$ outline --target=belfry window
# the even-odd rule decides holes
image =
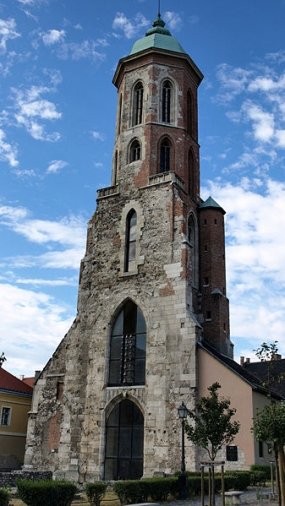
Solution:
[[[193,121],[192,102],[192,98],[191,93],[189,90],[187,93],[187,119],[186,117],[187,125],[187,133],[192,136],[193,134]]]
[[[145,382],[145,368],[146,346],[146,327],[143,315],[139,308],[132,301],[128,301],[123,307],[116,319],[113,326],[111,334],[109,372],[109,386],[122,385],[143,385]]]
[[[136,212],[132,209],[127,215],[126,224],[126,233],[125,256],[125,272],[130,272],[131,262],[135,261],[136,257],[136,247],[137,225],[137,216]]]
[[[139,141],[136,139],[134,140],[133,140],[130,146],[129,158],[129,162],[131,163],[135,161],[140,160],[141,156],[141,149]]]
[[[161,116],[162,122],[166,123],[170,123],[171,121],[171,111],[172,91],[172,86],[171,81],[167,80],[163,82],[162,91],[162,107]]]
[[[190,149],[188,153],[188,186],[189,194],[193,197],[195,193],[195,178],[194,173],[195,175],[194,168],[194,158],[192,149]]]
[[[160,172],[166,172],[170,171],[170,163],[171,149],[171,145],[170,141],[167,138],[162,140],[160,147]]]
[[[141,82],[140,82],[135,85],[133,93],[133,107],[132,122],[132,126],[134,126],[142,123],[143,105],[143,86]]]

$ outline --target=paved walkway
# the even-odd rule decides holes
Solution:
[[[242,494],[240,500],[240,505],[243,506],[249,505],[254,506],[264,506],[269,505],[274,506],[278,506],[278,499],[274,500],[270,498],[271,492],[271,488],[259,488],[261,489],[255,488],[249,489]],[[196,498],[194,499],[188,499],[184,501],[180,500],[172,501],[164,503],[159,503],[163,506],[201,506],[201,498]],[[222,500],[221,496],[216,496],[216,506],[222,506]],[[208,497],[205,497],[205,506],[209,506]],[[232,502],[226,499],[226,505]]]

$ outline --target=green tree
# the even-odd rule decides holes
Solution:
[[[259,348],[254,350],[257,357],[261,362],[266,362],[266,377],[262,385],[268,390],[268,398],[270,403],[261,410],[256,413],[253,424],[253,429],[256,439],[271,444],[274,449],[276,465],[279,496],[279,506],[285,506],[285,456],[284,452],[285,438],[285,403],[276,401],[272,395],[272,389],[277,380],[274,374],[274,361],[278,352],[278,341],[274,341],[269,343],[263,342]],[[284,374],[279,374],[279,380],[283,379]]]
[[[206,450],[211,461],[214,461],[218,452],[224,445],[229,444],[233,441],[234,436],[239,432],[240,422],[231,420],[236,413],[236,409],[230,407],[230,400],[218,396],[218,390],[222,387],[217,381],[208,388],[209,396],[200,398],[196,405],[196,410],[188,413],[190,418],[195,423],[191,424],[185,423],[185,429],[188,439],[198,446]]]
[[[285,506],[285,456],[284,452],[285,438],[285,402],[272,402],[264,407],[262,411],[257,412],[253,425],[254,434],[257,439],[272,444],[274,448],[279,479],[279,503],[281,506]]]
[[[222,386],[216,381],[208,388],[209,396],[200,398],[196,404],[196,411],[189,411],[188,414],[192,422],[191,424],[185,423],[185,429],[188,439],[192,441],[195,445],[200,447],[207,451],[211,462],[209,469],[210,473],[210,488],[209,492],[210,500],[210,505],[215,506],[215,490],[214,461],[218,452],[223,446],[232,442],[235,435],[239,432],[240,422],[231,420],[236,413],[236,409],[230,407],[230,400],[219,396],[218,391]]]

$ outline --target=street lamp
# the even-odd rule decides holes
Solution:
[[[184,402],[182,402],[178,409],[178,415],[180,420],[181,420],[182,431],[182,435],[181,466],[181,472],[178,481],[179,494],[179,498],[183,500],[187,498],[186,476],[185,471],[185,421],[187,417],[188,413],[188,410]]]

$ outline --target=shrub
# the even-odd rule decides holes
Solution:
[[[149,498],[158,502],[166,501],[169,495],[176,495],[177,489],[176,484],[178,479],[171,477],[173,478],[153,478],[138,480],[120,481],[115,483],[113,487],[114,492],[117,494],[122,504],[147,502]]]
[[[8,506],[9,502],[9,493],[7,489],[1,488],[0,489],[0,506]]]
[[[41,480],[37,481],[25,480],[18,480],[17,483],[18,493],[21,500],[29,506],[69,506],[73,499],[77,489],[76,485],[70,482],[64,481]]]
[[[257,471],[250,471],[250,480],[251,480],[250,484],[253,486],[257,486],[257,485],[261,486],[265,486],[266,481],[267,479],[267,475],[265,471],[259,471],[255,470]]]
[[[108,484],[107,482],[97,481],[99,482],[90,483],[86,483],[85,486],[85,491],[90,504],[96,506],[100,506],[100,502],[102,499],[105,493]]]
[[[270,480],[271,478],[271,469],[270,465],[265,465],[255,464],[250,467],[250,471],[257,472],[261,472],[265,473],[266,477],[266,480]]]
[[[225,490],[231,490],[229,489],[240,490],[244,490],[249,486],[250,486],[251,479],[249,471],[234,471],[230,472],[230,471],[225,473]]]

